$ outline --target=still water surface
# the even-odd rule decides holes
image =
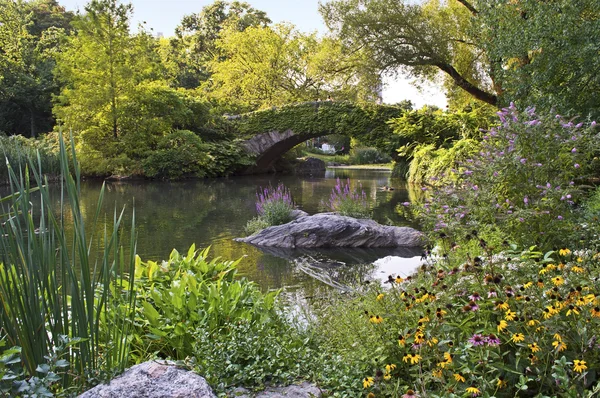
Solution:
[[[373,218],[382,224],[399,225],[412,225],[398,214],[396,207],[411,200],[405,182],[392,178],[389,170],[366,170],[331,168],[321,177],[270,175],[248,176],[219,179],[176,182],[107,182],[103,207],[107,220],[112,220],[114,209],[125,207],[125,225],[130,225],[132,208],[135,208],[136,227],[138,235],[137,252],[143,260],[158,260],[167,259],[172,248],[185,253],[192,243],[199,249],[210,246],[211,258],[217,256],[229,260],[242,259],[239,265],[240,272],[260,285],[263,290],[282,288],[288,291],[307,294],[323,288],[323,281],[345,284],[367,279],[384,279],[389,274],[408,274],[420,262],[414,251],[400,250],[334,250],[316,251],[262,250],[247,244],[234,242],[232,238],[245,236],[244,228],[248,220],[256,216],[255,203],[256,193],[259,188],[284,183],[290,190],[297,206],[311,215],[320,211],[320,201],[328,199],[337,178],[350,180],[352,186],[361,184],[373,207]],[[88,181],[82,184],[81,204],[85,214],[92,217],[96,209],[101,183]],[[395,190],[383,190],[384,185]]]

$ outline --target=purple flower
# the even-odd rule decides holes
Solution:
[[[523,200],[525,204],[528,204],[529,201],[527,196],[525,196]]]
[[[576,168],[580,168],[580,166],[577,162],[574,166]]]
[[[560,214],[559,216],[557,216],[558,221],[559,220],[563,220],[563,218]]]
[[[479,294],[478,292],[473,292],[469,297],[470,300],[474,301],[481,300],[482,298]]]
[[[470,343],[474,346],[481,346],[485,344],[487,339],[487,338],[483,336],[480,334],[475,334],[467,341]]]
[[[520,161],[520,163],[525,164],[527,160],[526,158],[521,158]]]
[[[577,152],[577,148],[574,147],[571,151],[573,153]]]
[[[501,342],[498,337],[492,334],[491,334],[486,337],[486,341],[489,346],[495,346],[500,345]]]

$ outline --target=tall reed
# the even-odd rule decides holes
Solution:
[[[22,365],[29,376],[35,376],[37,366],[46,362],[57,346],[64,345],[65,335],[71,342],[70,349],[64,352],[64,358],[71,364],[63,376],[62,387],[80,389],[100,374],[122,369],[127,365],[129,346],[128,333],[134,315],[135,299],[133,292],[133,281],[135,262],[135,229],[133,220],[131,227],[131,249],[126,256],[121,244],[120,230],[124,209],[119,213],[115,210],[111,226],[106,225],[100,241],[103,246],[103,255],[93,262],[91,254],[97,239],[85,232],[94,230],[85,224],[80,203],[80,171],[75,152],[71,153],[71,165],[64,141],[60,138],[60,204],[58,209],[52,200],[47,179],[43,179],[40,157],[15,170],[6,159],[11,193],[0,200],[2,211],[0,226],[0,338],[5,337],[11,345],[21,347]],[[99,222],[104,186],[100,193],[93,223]]]

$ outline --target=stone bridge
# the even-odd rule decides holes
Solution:
[[[240,115],[226,116],[240,138],[244,139],[243,144],[247,152],[254,157],[256,164],[245,170],[245,174],[254,174],[270,172],[276,160],[295,146],[312,138],[333,134],[342,134],[357,138],[366,144],[376,146],[391,134],[391,129],[386,122],[391,118],[400,116],[402,110],[396,107],[374,104],[358,104],[349,102],[317,101],[276,107]]]

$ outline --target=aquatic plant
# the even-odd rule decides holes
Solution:
[[[335,212],[341,215],[359,218],[366,218],[370,217],[370,206],[365,192],[362,188],[362,184],[358,183],[360,191],[355,187],[351,188],[349,178],[343,184],[338,177],[335,187],[333,188],[328,201],[321,201],[321,207],[325,210]]]

